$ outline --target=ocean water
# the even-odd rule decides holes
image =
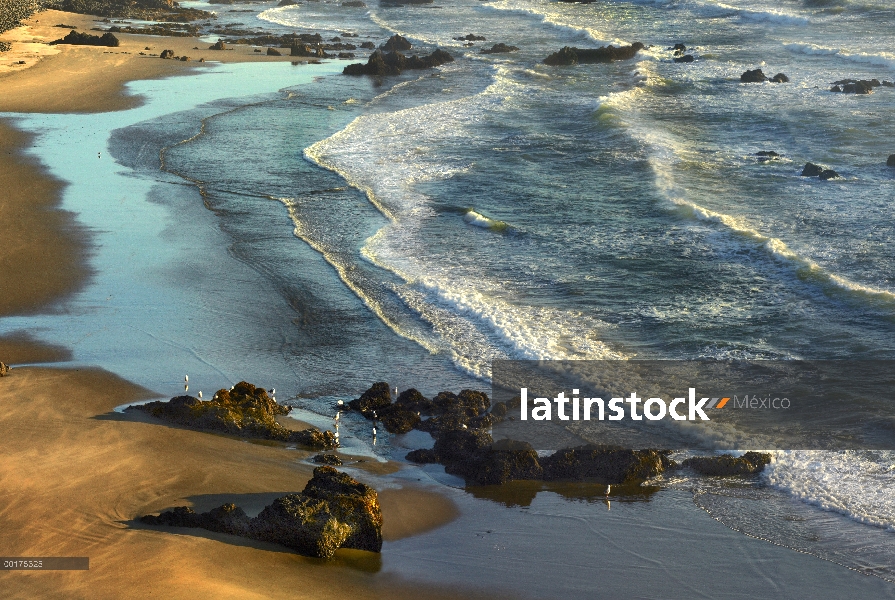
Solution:
[[[895,80],[895,9],[885,0],[668,0],[600,0],[587,4],[540,0],[451,0],[430,5],[346,7],[333,0],[283,7],[250,3],[251,14],[194,1],[186,5],[217,10],[221,18],[280,33],[356,34],[352,41],[381,43],[395,32],[408,37],[420,54],[443,47],[457,59],[441,68],[382,78],[329,75],[267,95],[129,125],[113,134],[110,150],[119,162],[141,174],[195,186],[232,245],[228,252],[260,275],[285,302],[279,313],[281,342],[272,352],[296,374],[286,382],[309,410],[329,411],[330,399],[379,378],[429,393],[460,386],[488,388],[493,359],[895,359],[895,169],[888,168],[895,89],[883,87],[866,96],[829,93],[832,82],[845,78]],[[746,534],[895,582],[895,454],[883,452],[791,452],[779,452],[761,480],[740,485],[681,478],[663,484],[692,491],[697,505],[718,521]],[[550,68],[541,60],[563,46],[591,47],[637,42],[647,45],[632,61]],[[740,84],[740,73],[760,66],[768,76],[784,72],[790,83]],[[842,177],[827,182],[798,175],[807,161],[835,169]],[[499,42],[520,47],[516,53],[484,55],[479,50]],[[684,43],[695,62],[675,64],[671,47]],[[488,38],[471,46],[454,38],[470,33]],[[755,152],[771,150],[781,158],[762,162]]]
[[[351,33],[378,44],[395,32],[407,37],[422,54],[440,46],[457,60],[438,69],[382,79],[335,77],[276,102],[259,103],[216,117],[201,135],[166,150],[166,167],[208,185],[206,200],[212,207],[242,205],[244,195],[263,196],[287,206],[295,235],[317,251],[374,318],[421,350],[448,359],[451,369],[486,383],[495,358],[526,359],[886,359],[895,357],[895,170],[888,167],[895,88],[879,88],[868,96],[830,93],[831,83],[842,78],[895,80],[895,9],[882,0],[785,0],[781,1],[601,0],[587,4],[539,0],[460,0],[417,6],[342,7],[339,1],[260,9],[252,24],[280,32]],[[735,489],[711,482],[670,482],[693,490],[699,506],[733,529],[895,581],[895,457],[890,453],[780,452],[759,483]],[[611,64],[548,67],[541,60],[563,46],[592,47],[637,41],[648,46],[635,59]],[[789,76],[787,84],[740,84],[740,73],[753,68]],[[842,177],[828,181],[799,177],[806,161],[834,168]],[[499,41],[520,48],[516,53],[484,55],[479,50]],[[695,62],[675,64],[671,45],[684,43]],[[488,39],[470,46],[455,39],[470,32]],[[780,153],[777,160],[759,161],[757,151]]]

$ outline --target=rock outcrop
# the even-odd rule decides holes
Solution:
[[[254,518],[249,518],[243,510],[233,504],[225,504],[206,513],[198,514],[188,507],[179,507],[158,516],[148,515],[141,517],[140,521],[149,525],[196,527],[283,545],[303,555],[328,558],[340,547],[377,552],[382,550],[382,517],[376,491],[329,466],[315,468],[312,478],[301,493],[287,495],[277,499]]]
[[[753,475],[762,471],[766,465],[771,463],[771,454],[755,452],[746,452],[743,456],[736,458],[729,454],[710,457],[695,457],[686,459],[681,463],[681,467],[688,468],[702,475],[717,476]]]
[[[429,55],[421,57],[415,55],[407,57],[399,52],[392,52],[385,54],[379,49],[370,56],[367,64],[357,63],[346,66],[342,73],[348,75],[397,75],[406,70],[433,68],[454,60],[452,56],[443,50],[437,49]]]
[[[842,177],[834,170],[825,168],[819,165],[808,162],[804,167],[800,175],[803,177],[818,177],[822,180],[828,180]]]
[[[889,167],[895,167],[895,154],[891,154],[888,158],[886,164]]]
[[[268,47],[270,48],[267,48],[266,55],[269,56],[282,56],[281,52],[279,50],[272,48]]]
[[[395,34],[379,47],[383,50],[391,52],[404,51],[412,49],[412,43],[401,35]]]
[[[490,54],[505,53],[514,52],[519,50],[519,48],[514,46],[509,46],[503,43],[494,44],[490,49],[482,49],[480,54]]]
[[[337,440],[332,432],[322,432],[315,428],[302,431],[292,431],[277,423],[276,416],[288,414],[291,407],[280,405],[268,395],[266,390],[246,382],[240,382],[230,390],[222,389],[215,394],[212,400],[206,401],[187,395],[175,397],[166,402],[158,401],[132,406],[127,409],[141,411],[170,423],[194,429],[226,433],[246,437],[275,440],[294,443],[314,449],[325,449],[337,447]]]
[[[209,50],[221,51],[227,49],[226,46],[222,40],[218,40],[218,41],[210,46],[209,45]]]
[[[167,49],[163,51],[162,51],[160,55],[160,58],[165,59],[172,59],[174,58],[174,54],[173,50]]]
[[[626,449],[618,446],[589,444],[572,448],[563,449],[541,460],[544,471],[544,479],[553,480],[579,480],[588,479],[607,484],[624,484],[638,482],[657,476],[676,464],[668,456],[671,451],[650,449],[640,450]]]
[[[9,367],[5,364],[2,362],[0,362],[0,377],[2,377],[7,376],[9,371]]]
[[[473,34],[470,33],[465,36],[456,37],[452,38],[457,41],[486,41],[486,37]]]
[[[63,38],[50,42],[50,44],[90,45],[95,46],[118,47],[121,43],[114,34],[107,32],[100,36],[79,32],[73,30]]]
[[[873,93],[874,88],[883,87],[895,87],[895,83],[887,81],[881,81],[877,79],[864,80],[844,79],[833,83],[830,91],[833,92],[857,94],[869,94]]]
[[[588,49],[565,47],[543,60],[545,64],[553,66],[563,66],[579,64],[606,63],[614,61],[632,59],[644,46],[641,42],[636,42],[628,46],[616,47],[611,45],[595,49]]]

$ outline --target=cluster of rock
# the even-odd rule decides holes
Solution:
[[[748,70],[741,74],[740,79],[740,83],[760,83],[768,81],[774,83],[786,83],[790,81],[786,75],[782,73],[778,73],[772,77],[767,77],[760,68],[758,69]]]
[[[871,94],[874,88],[881,87],[895,87],[895,83],[888,81],[880,81],[876,78],[868,80],[864,80],[846,79],[834,82],[830,90],[832,92],[841,93],[864,94]]]
[[[676,63],[689,63],[695,60],[693,54],[687,54],[687,48],[683,43],[678,43],[669,49],[673,50],[673,61]]]
[[[136,19],[146,21],[185,22],[214,18],[215,14],[202,10],[182,7],[173,0],[140,0],[136,2],[117,0],[56,0],[51,4],[54,9],[69,12],[107,17]]]
[[[296,56],[320,58],[331,58],[336,55],[340,58],[353,58],[349,51],[358,49],[356,45],[344,42],[337,36],[326,42],[319,33],[309,34],[297,34],[293,33],[277,36],[261,32],[224,27],[212,29],[210,33],[227,36],[219,41],[211,49],[220,50],[226,49],[225,43],[230,44],[265,46],[283,54],[282,50],[288,50],[290,56]],[[374,47],[371,43],[370,50]]]
[[[303,555],[327,558],[332,556],[337,549],[344,548],[380,552],[382,544],[382,517],[377,494],[372,488],[355,480],[330,466],[322,466],[314,469],[313,477],[301,493],[287,495],[277,499],[256,517],[250,519],[243,510],[231,503],[200,514],[187,507],[179,507],[156,516],[147,515],[140,518],[141,522],[148,525],[198,528],[283,545]]]
[[[440,392],[431,400],[422,395],[418,390],[412,388],[402,392],[392,404],[389,385],[385,382],[378,382],[356,399],[346,404],[347,408],[358,412],[368,419],[379,420],[389,433],[406,433],[414,428],[435,434],[439,432],[465,428],[487,428],[498,422],[500,417],[487,413],[491,402],[485,393],[473,390],[462,390],[458,395],[448,391]],[[421,416],[431,417],[424,421]],[[505,410],[506,405],[499,404]]]
[[[278,423],[275,417],[290,413],[291,407],[280,405],[264,389],[245,382],[240,382],[230,390],[222,389],[215,394],[212,400],[204,401],[189,395],[179,396],[165,402],[157,401],[130,407],[126,410],[140,411],[170,423],[196,429],[221,432],[246,437],[283,441],[315,449],[336,448],[338,444],[333,432],[322,432],[316,428],[300,431],[289,430]]]
[[[433,68],[454,60],[450,54],[440,49],[436,49],[429,55],[420,57],[416,55],[408,57],[399,52],[390,52],[386,55],[380,50],[376,50],[369,58],[367,64],[355,63],[344,67],[343,74],[349,75],[374,75],[378,76],[391,75],[397,75],[406,70],[423,69]]]
[[[508,404],[501,402],[493,404],[485,393],[473,390],[463,390],[458,394],[443,390],[430,400],[415,389],[404,390],[392,403],[390,387],[386,382],[378,382],[356,399],[343,406],[343,410],[353,410],[372,420],[379,421],[390,433],[405,433],[413,429],[429,432],[436,439],[433,448],[413,450],[406,459],[420,464],[435,463],[445,466],[445,472],[462,477],[468,482],[483,485],[500,484],[516,480],[590,480],[605,484],[633,484],[655,477],[670,469],[688,467],[700,473],[713,469],[712,475],[737,475],[758,473],[770,460],[770,455],[749,453],[737,459],[727,455],[687,460],[680,466],[669,457],[671,451],[652,449],[632,450],[617,446],[589,444],[561,450],[547,457],[539,457],[534,448],[526,442],[504,439],[495,442],[486,430],[504,419],[508,411]]]
[[[161,52],[159,56],[161,59],[172,60],[187,62],[192,59],[188,56],[176,56],[173,50],[167,49]],[[205,58],[200,58],[198,62],[205,62]]]
[[[118,47],[121,43],[114,34],[107,32],[100,36],[79,32],[73,30],[63,38],[50,42],[50,44],[55,44],[86,45],[97,46]]]
[[[144,27],[120,26],[111,26],[107,31],[114,33],[121,33],[175,37],[191,37],[200,35],[199,26],[187,23],[155,23]]]
[[[888,167],[895,167],[895,154],[891,154],[888,158],[886,163]]]
[[[464,41],[468,42],[481,41],[486,41],[486,37],[470,33],[465,36],[454,37],[453,39],[457,41]]]
[[[9,367],[7,365],[2,362],[0,362],[0,377],[3,377],[7,375],[9,371]]]
[[[759,162],[765,162],[769,161],[776,160],[782,156],[774,151],[759,151],[754,154],[758,157]]]
[[[825,168],[810,162],[807,162],[801,173],[801,177],[818,177],[819,179],[824,181],[842,177],[834,170]]]
[[[631,60],[644,46],[641,42],[636,42],[628,46],[615,47],[611,45],[595,49],[588,49],[565,47],[547,57],[543,62],[548,65],[555,66],[560,66],[595,63],[605,63],[622,60]]]
[[[509,46],[503,43],[494,44],[490,49],[482,49],[480,54],[490,54],[505,53],[514,52],[519,50],[519,48],[514,46]]]

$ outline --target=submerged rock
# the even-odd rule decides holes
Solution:
[[[166,402],[157,401],[130,407],[126,410],[138,410],[171,423],[197,429],[221,432],[241,436],[290,442],[316,449],[334,448],[338,444],[333,432],[322,432],[316,428],[300,431],[292,431],[276,422],[276,416],[290,413],[291,407],[280,405],[268,395],[266,390],[243,381],[229,390],[223,389],[218,391],[210,401],[203,401],[188,395],[175,397]]]
[[[858,94],[872,94],[874,88],[884,86],[887,82],[881,82],[877,79],[863,80],[845,79],[834,82],[830,92],[836,92]]]
[[[146,515],[139,520],[146,524],[185,527],[196,527],[283,545],[303,555],[329,558],[340,547],[380,552],[382,544],[382,517],[376,491],[329,466],[315,468],[313,476],[301,493],[282,496],[264,509],[257,517],[250,519],[242,509],[232,504],[226,504],[206,513],[198,514],[188,507],[179,507],[158,516]]]
[[[686,459],[681,463],[681,467],[689,468],[703,475],[717,476],[751,475],[761,472],[767,464],[771,462],[771,454],[755,452],[747,452],[742,456],[736,458],[729,454],[710,457],[695,457]]]
[[[514,46],[509,46],[503,43],[494,44],[490,49],[482,49],[480,54],[488,54],[505,53],[514,52],[519,50],[519,48]]]
[[[606,63],[621,60],[628,60],[634,57],[638,51],[644,48],[643,44],[638,41],[628,46],[616,47],[611,45],[595,49],[588,49],[565,47],[546,58],[543,62],[548,65],[555,66],[596,63]]]
[[[774,160],[778,159],[781,155],[774,151],[759,151],[755,153],[755,156],[759,157],[759,161],[765,161]]]
[[[457,41],[486,41],[486,37],[473,34],[470,33],[465,36],[457,37],[452,38]]]
[[[895,167],[895,154],[891,154],[888,158],[886,164],[889,167]]]
[[[695,61],[693,55],[685,54],[686,55],[677,56],[672,59],[676,63],[690,63]]]
[[[825,169],[818,175],[819,179],[824,181],[832,179],[837,179],[842,177],[834,170],[830,169]]]
[[[821,166],[808,162],[804,167],[802,172],[801,172],[800,176],[805,177],[815,177],[820,175],[824,170]]]

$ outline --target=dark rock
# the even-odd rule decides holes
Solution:
[[[886,165],[889,167],[895,167],[895,154],[892,154],[888,157]]]
[[[395,34],[386,42],[379,47],[383,50],[392,52],[395,51],[403,51],[410,50],[413,46],[407,39],[402,36]]]
[[[279,7],[297,5],[299,4],[294,0],[280,0],[277,5]]]
[[[324,464],[332,466],[342,466],[342,460],[337,456],[333,454],[318,454],[313,457],[313,461],[319,464]]]
[[[788,77],[784,74],[783,73],[779,73],[777,74],[768,80],[774,83],[786,83],[790,81]]]
[[[332,432],[322,432],[315,428],[302,431],[292,431],[276,422],[276,416],[288,414],[290,407],[279,405],[264,389],[245,382],[240,382],[230,390],[220,389],[210,401],[202,401],[191,396],[178,396],[167,402],[154,402],[130,407],[126,410],[138,410],[171,423],[197,429],[221,432],[240,436],[275,440],[294,443],[317,449],[336,448],[337,442]]]
[[[209,45],[209,50],[225,50],[227,49],[223,41],[221,40],[220,40],[215,43],[210,46]]]
[[[385,382],[377,382],[366,391],[358,398],[349,402],[348,405],[351,409],[359,412],[369,419],[373,418],[373,413],[391,405],[391,394],[389,385]]]
[[[435,407],[434,403],[430,400],[424,397],[419,391],[414,388],[410,388],[400,393],[395,404],[413,412],[417,412],[424,415],[428,415],[433,414]]]
[[[821,166],[808,162],[804,167],[801,173],[801,177],[813,177],[818,176],[825,170]]]
[[[355,58],[355,54],[350,52],[342,52],[338,53],[337,58],[342,59],[351,59]]]
[[[315,468],[313,477],[300,494],[289,494],[276,500],[253,519],[249,519],[242,509],[232,504],[226,504],[201,515],[186,507],[179,507],[158,516],[146,515],[139,520],[145,524],[185,527],[199,527],[213,531],[242,536],[283,545],[307,556],[329,557],[340,547],[380,552],[382,543],[382,516],[375,490],[328,466]]]
[[[669,48],[674,51],[674,56],[681,56],[685,53],[687,49],[685,45],[681,43],[677,43],[673,47]]]
[[[266,52],[267,56],[282,56],[281,52],[273,48],[267,48]]]
[[[692,63],[696,59],[691,55],[687,54],[679,56],[673,58],[674,63]]]
[[[418,413],[398,405],[392,405],[382,410],[380,415],[380,419],[383,425],[389,433],[398,434],[406,433],[412,430],[415,426],[421,422],[421,418]]]
[[[361,43],[360,47],[364,49],[375,49],[375,45],[374,43],[370,41],[366,41],[366,42]]]
[[[606,63],[614,61],[632,59],[638,51],[644,48],[643,44],[638,41],[629,46],[615,47],[611,45],[595,49],[586,49],[566,47],[546,58],[543,62],[548,65],[555,66],[596,63]]]
[[[406,459],[412,462],[420,464],[431,464],[438,463],[438,456],[432,449],[418,449],[412,451],[406,455]]]
[[[355,7],[359,8],[366,7],[366,3],[361,0],[350,0],[341,3],[343,7]]]
[[[761,472],[767,464],[771,462],[770,454],[754,452],[747,452],[743,456],[736,458],[728,454],[711,457],[695,457],[686,459],[681,463],[682,467],[689,468],[703,475],[716,476],[750,475]]]
[[[866,80],[845,79],[834,82],[831,91],[836,91],[844,93],[861,94],[869,94],[873,92],[873,88],[884,85],[878,79]]]
[[[773,160],[776,160],[782,156],[774,151],[760,151],[755,153],[758,158],[759,162],[765,162]]]
[[[460,429],[442,432],[436,439],[435,446],[431,451],[412,453],[408,455],[408,459],[418,462],[432,462],[432,457],[437,462],[444,465],[447,473],[461,476],[469,482],[485,485],[502,484],[508,481],[528,479],[540,479],[543,473],[535,451],[526,443],[501,441],[495,444],[490,435],[483,431]]]
[[[818,175],[819,179],[825,181],[827,180],[840,178],[840,176],[835,170],[829,169],[825,169]]]
[[[520,49],[514,46],[509,46],[503,43],[499,43],[494,45],[489,49],[482,49],[480,53],[484,54],[507,53],[517,51]]]
[[[0,377],[3,377],[7,375],[9,371],[9,367],[7,365],[2,362],[0,362]]]
[[[459,41],[486,41],[486,37],[473,34],[467,34],[466,36],[456,37],[452,39]]]
[[[175,56],[173,50],[168,49],[163,51],[160,55],[160,58],[165,59],[171,59]]]
[[[97,46],[118,47],[121,43],[116,36],[109,32],[105,33],[101,36],[92,35],[87,33],[83,33],[73,30],[63,38],[49,43],[52,44],[88,45]]]
[[[841,87],[837,85],[835,85],[829,90],[832,92],[836,93],[840,93],[843,91]]]
[[[743,73],[740,78],[741,83],[758,83],[767,81],[768,79],[760,68],[753,70],[748,70]]]
[[[186,56],[181,56],[183,57],[179,57],[179,60],[183,62],[187,62],[190,61],[190,57]]]
[[[895,82],[885,81],[885,80],[881,82],[881,86],[883,87],[887,87],[891,88],[895,87]]]
[[[502,402],[498,402],[492,406],[490,413],[496,417],[501,419],[507,415],[508,409],[506,403]]]
[[[648,449],[644,450],[631,450],[616,446],[587,444],[582,446],[560,450],[550,456],[541,459],[545,480],[573,480],[592,479],[605,484],[618,484],[638,482],[657,476],[676,464],[668,457],[669,451]]]
[[[321,58],[329,58],[330,56],[320,47],[314,47],[304,44],[295,43],[290,46],[290,56],[314,57]]]
[[[419,57],[415,55],[407,57],[397,51],[384,54],[379,49],[371,55],[366,65],[359,63],[352,64],[345,67],[342,74],[351,75],[397,75],[405,70],[416,69],[433,68],[454,60],[452,56],[443,50],[437,49],[427,56]]]

